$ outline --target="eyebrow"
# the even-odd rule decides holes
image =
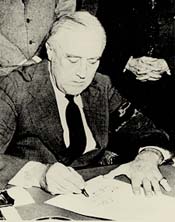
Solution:
[[[78,56],[71,54],[66,53],[66,56],[69,57],[81,58],[81,56]]]
[[[78,56],[71,54],[66,53],[67,58],[68,57],[72,57],[81,59],[83,57],[79,56]],[[102,57],[100,56],[98,57],[94,57],[86,58],[89,60],[97,59],[98,60]]]

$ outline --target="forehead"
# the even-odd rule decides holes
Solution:
[[[59,40],[58,38],[58,42],[61,46],[65,53],[73,55],[87,58],[100,57],[102,53],[103,49],[103,42],[102,35],[96,33],[95,31],[91,30],[86,30],[78,29],[80,30],[72,31],[74,30],[69,31],[65,31],[61,33]]]

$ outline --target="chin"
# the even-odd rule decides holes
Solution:
[[[82,94],[82,92],[84,89],[80,90],[67,90],[67,94],[74,95],[79,95],[81,92]]]

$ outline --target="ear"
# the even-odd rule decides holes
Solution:
[[[46,45],[47,53],[49,61],[53,60],[52,59],[52,57],[53,51],[51,45],[49,42],[46,42]]]

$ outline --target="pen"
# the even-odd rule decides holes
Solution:
[[[89,197],[89,195],[84,187],[82,190],[81,188],[81,192],[85,197]]]

